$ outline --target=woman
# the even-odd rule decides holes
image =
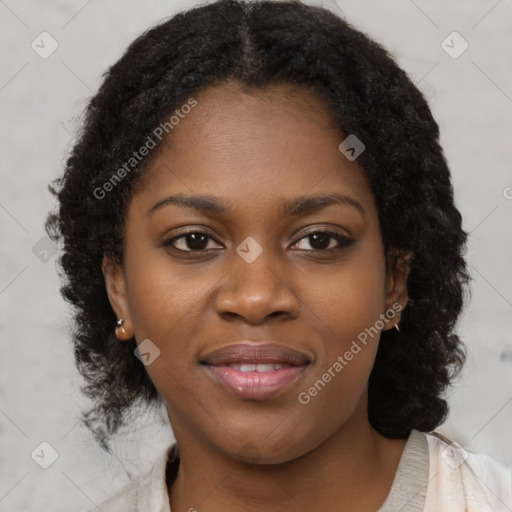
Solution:
[[[466,238],[454,201],[449,171],[438,140],[440,132],[422,95],[383,48],[326,9],[292,2],[222,0],[178,14],[139,37],[108,72],[98,93],[90,102],[81,134],[69,157],[63,178],[54,189],[60,208],[46,220],[48,233],[65,244],[61,264],[68,279],[61,292],[76,308],[75,352],[78,368],[86,380],[85,393],[96,402],[83,418],[104,448],[136,404],[164,404],[176,441],[148,471],[98,508],[103,511],[283,511],[512,510],[511,472],[488,456],[470,453],[434,432],[448,415],[443,393],[464,362],[464,346],[454,331],[469,277],[464,257]]]

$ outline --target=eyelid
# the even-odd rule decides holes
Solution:
[[[319,233],[324,233],[334,235],[353,240],[353,237],[348,230],[340,227],[328,226],[319,226],[318,224],[314,224],[301,229],[306,229],[306,231],[298,230],[293,236],[294,238],[300,234],[301,238],[296,241],[298,241],[307,236],[311,234]],[[343,234],[333,230],[341,229],[346,233]]]
[[[351,245],[355,242],[354,238],[349,235],[344,235],[325,227],[313,226],[307,231],[302,233],[291,245],[294,246],[309,236],[318,233],[327,235],[334,239],[338,242],[338,246],[328,249],[317,249],[307,250],[301,249],[305,252],[311,252],[326,253],[347,247]],[[199,227],[187,230],[163,241],[163,246],[166,247],[170,246],[173,249],[179,252],[186,253],[206,253],[217,249],[188,250],[178,249],[172,245],[173,243],[189,234],[203,234],[205,235],[219,245],[224,245],[218,241],[206,227]]]
[[[208,250],[204,249],[199,251],[189,250],[191,251],[186,251],[178,249],[173,246],[173,242],[174,242],[189,234],[203,234],[205,235],[219,245],[222,245],[212,234],[208,229],[204,227],[194,228],[182,232],[169,238],[167,238],[161,243],[165,247],[169,246],[173,249],[180,252],[187,252],[191,253],[198,252],[205,252],[213,250],[211,249]]]
[[[334,251],[340,250],[348,247],[354,243],[355,239],[350,236],[343,235],[339,233],[325,229],[314,229],[309,232],[304,234],[291,245],[293,246],[298,244],[298,243],[312,235],[317,234],[317,233],[327,235],[331,238],[335,239],[337,243],[337,246],[326,249],[313,249],[309,250],[301,249],[300,250],[306,253],[321,253],[328,254]]]

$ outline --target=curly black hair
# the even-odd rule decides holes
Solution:
[[[343,134],[355,134],[366,146],[358,161],[375,196],[386,260],[393,249],[413,252],[407,283],[410,300],[403,313],[399,330],[382,331],[376,360],[369,379],[368,414],[371,425],[386,438],[406,438],[412,429],[431,432],[445,420],[449,409],[443,394],[464,365],[466,349],[454,330],[464,303],[469,276],[464,258],[467,240],[459,210],[455,207],[449,169],[439,142],[439,130],[423,95],[385,49],[330,10],[296,1],[264,1],[220,0],[179,13],[141,34],[105,74],[99,90],[87,106],[80,133],[68,159],[63,175],[48,186],[58,200],[58,208],[47,216],[45,228],[52,241],[63,243],[59,263],[64,272],[61,293],[75,308],[73,340],[76,365],[86,382],[81,391],[94,402],[81,418],[104,449],[109,450],[108,440],[124,423],[136,404],[155,405],[163,402],[142,364],[134,355],[135,339],[120,344],[114,333],[116,317],[108,299],[101,265],[105,253],[122,265],[125,214],[132,194],[150,158],[145,158],[117,182],[112,179],[162,122],[201,89],[233,80],[248,92],[279,84],[299,85],[317,94]],[[99,192],[106,182],[114,183],[104,200]]]

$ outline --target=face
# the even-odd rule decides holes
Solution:
[[[149,364],[145,369],[165,401],[173,431],[180,444],[192,443],[240,460],[255,454],[261,462],[280,463],[303,455],[342,430],[366,424],[367,381],[373,365],[382,329],[391,329],[399,320],[398,310],[406,305],[405,271],[400,259],[393,260],[387,274],[375,201],[358,161],[349,161],[337,147],[346,137],[330,123],[325,106],[308,90],[285,85],[246,95],[232,82],[196,94],[197,105],[174,128],[147,168],[130,202],[125,221],[125,257],[122,270],[104,260],[104,272],[110,300],[118,318],[124,318],[125,340],[134,335]]]

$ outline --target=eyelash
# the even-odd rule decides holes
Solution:
[[[341,250],[353,244],[355,240],[333,232],[321,230],[317,230],[308,233],[294,243],[293,246],[304,239],[316,234],[324,234],[335,239],[338,243],[338,247],[333,247],[326,249],[322,249],[302,250],[306,252],[328,253]],[[189,231],[164,241],[162,245],[165,247],[170,247],[176,251],[183,253],[206,253],[215,249],[187,250],[179,249],[173,246],[173,243],[180,239],[192,234],[206,235],[210,239],[219,244],[217,240],[208,233],[204,231]]]

